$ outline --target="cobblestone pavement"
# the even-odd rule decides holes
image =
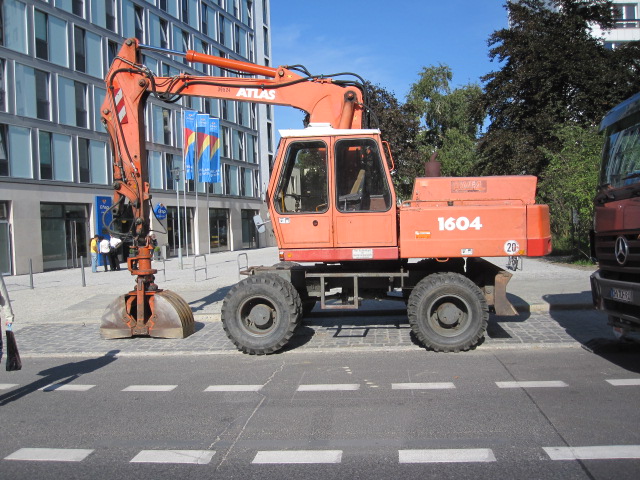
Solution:
[[[99,323],[79,324],[27,325],[19,331],[19,347],[24,356],[62,356],[73,355],[100,356],[115,350],[121,355],[239,354],[224,332],[220,321],[207,322],[196,322],[196,333],[185,339],[136,338],[104,340],[99,337]],[[362,314],[350,313],[338,317],[334,313],[330,316],[323,312],[314,312],[304,319],[285,351],[294,352],[363,348],[379,350],[423,350],[412,333],[406,315],[400,309],[380,312],[370,311]],[[506,348],[539,348],[565,346],[575,347],[597,338],[613,338],[603,315],[597,312],[584,310],[562,310],[549,313],[523,313],[515,317],[491,316],[486,337],[477,349]]]
[[[191,259],[186,258],[184,268],[180,268],[176,259],[169,260],[164,264],[154,262],[154,268],[161,269],[156,276],[159,287],[173,290],[188,302],[194,313],[197,329],[195,335],[179,340],[141,338],[102,340],[99,335],[99,322],[106,306],[132,287],[133,279],[128,271],[91,274],[86,272],[86,287],[82,286],[80,269],[49,272],[34,275],[35,289],[30,289],[28,276],[4,277],[16,315],[15,330],[22,356],[87,355],[100,355],[116,349],[123,355],[222,354],[237,354],[237,350],[225,334],[219,319],[222,300],[227,292],[238,280],[239,265],[270,265],[277,262],[278,252],[274,247],[244,252],[223,252],[207,255],[208,271],[194,272]],[[535,259],[525,259],[524,270],[515,271],[508,287],[508,297],[521,314],[515,317],[491,317],[486,337],[478,349],[559,346],[578,346],[594,338],[613,338],[605,316],[590,309],[589,275],[593,269],[579,269]],[[365,302],[368,311],[349,312],[319,311],[317,307],[298,329],[286,350],[292,352],[314,350],[351,348],[388,349],[422,349],[413,336],[402,304],[397,302]],[[504,267],[506,259],[491,259],[499,266]]]

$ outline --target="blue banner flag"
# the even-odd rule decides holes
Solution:
[[[196,118],[197,144],[198,148],[198,180],[203,183],[210,182],[210,138],[208,132],[209,116],[205,114],[198,114]]]
[[[197,146],[196,141],[196,121],[197,111],[184,111],[184,149],[185,171],[185,178],[188,180],[194,180],[194,165],[197,152],[196,151]]]
[[[210,170],[211,174],[210,181],[212,183],[220,183],[222,180],[220,162],[220,150],[219,127],[219,119],[214,118],[210,118],[209,121],[210,149]]]

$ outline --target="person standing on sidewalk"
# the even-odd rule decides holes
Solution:
[[[0,308],[2,313],[1,317],[5,319],[5,324],[7,328],[11,329],[14,319],[14,316],[10,301],[6,287],[4,281],[3,277],[0,273]],[[2,356],[3,349],[2,336],[2,332],[0,328],[0,359]]]
[[[99,245],[99,237],[96,233],[92,239],[90,245],[91,260],[91,264],[92,272],[95,273],[97,272],[98,263]]]
[[[112,235],[109,241],[110,249],[109,257],[110,255],[110,265],[111,271],[120,271],[120,264],[118,256],[118,251],[119,247],[122,243],[122,240]]]
[[[105,272],[109,271],[108,270],[108,266],[110,262],[109,260],[110,248],[109,240],[102,236],[100,238],[99,249],[104,265]]]

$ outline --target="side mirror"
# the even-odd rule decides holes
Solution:
[[[253,217],[253,221],[255,225],[258,232],[259,233],[264,233],[266,230],[266,226],[265,228],[266,223],[269,223],[269,221],[263,221],[263,220],[259,214]]]

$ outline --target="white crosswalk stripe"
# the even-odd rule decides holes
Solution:
[[[174,390],[178,385],[132,385],[127,387],[122,390],[124,392],[166,392]]]
[[[63,384],[59,383],[57,384],[52,384],[42,388],[40,390],[47,392],[54,391],[71,391],[82,392],[87,391],[96,386],[94,385],[70,384]]]
[[[434,449],[412,450],[399,450],[399,463],[407,464],[412,463],[457,463],[480,462],[495,462],[496,459],[491,449],[478,448],[480,449]]]
[[[342,458],[342,450],[281,450],[279,451],[259,451],[256,455],[252,463],[255,464],[317,464],[340,463]]]
[[[502,382],[495,382],[498,387],[506,389],[509,388],[547,388],[568,387],[568,384],[562,381],[504,381]]]
[[[571,447],[542,447],[551,460],[598,460],[621,459],[640,459],[640,445],[613,445],[609,446],[593,446]]]
[[[607,379],[606,381],[610,384],[614,386],[640,386],[640,379]]]
[[[209,463],[215,454],[215,451],[207,450],[141,450],[129,463],[152,463],[175,464],[194,464],[205,465]]]
[[[297,391],[301,392],[320,391],[352,391],[359,390],[360,386],[359,384],[309,384],[307,385],[298,385]]]
[[[401,390],[426,390],[449,389],[455,389],[455,385],[451,382],[432,382],[428,383],[392,383],[392,389]]]
[[[0,383],[0,390],[5,390],[13,388],[18,386],[18,384]]]
[[[263,385],[213,385],[207,387],[203,392],[254,392],[258,391],[262,389]]]
[[[44,448],[22,448],[6,457],[5,460],[38,461],[69,462],[78,462],[82,461],[94,451],[93,449],[66,449]]]

